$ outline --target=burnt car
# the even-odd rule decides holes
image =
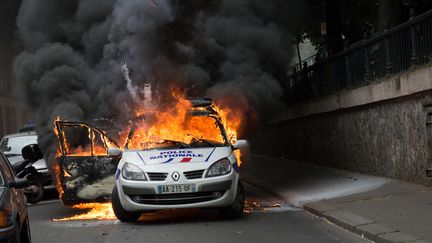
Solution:
[[[57,163],[56,174],[58,181],[57,185],[62,202],[67,205],[71,205],[88,202],[104,202],[110,199],[112,189],[115,183],[114,175],[119,161],[119,157],[108,156],[107,152],[108,148],[119,148],[119,145],[103,131],[86,123],[61,121],[56,121],[55,126],[57,136],[59,143],[59,150],[57,158]]]
[[[19,179],[15,178],[13,171],[9,162],[2,152],[0,154],[0,242],[25,242],[23,243],[31,242],[31,238],[27,208],[26,203],[26,199],[21,189],[30,185],[26,179]]]

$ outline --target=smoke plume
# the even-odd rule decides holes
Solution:
[[[280,79],[284,76],[292,55],[292,32],[299,32],[298,27],[304,18],[305,6],[301,0],[275,0],[271,1],[251,0],[72,0],[65,1],[52,0],[23,0],[16,23],[25,50],[15,60],[15,74],[25,93],[27,103],[37,116],[37,123],[40,146],[46,151],[56,147],[56,140],[52,131],[54,118],[58,116],[66,120],[85,121],[100,117],[123,120],[132,101],[120,68],[125,61],[131,70],[130,74],[135,86],[141,87],[146,83],[151,83],[156,99],[162,101],[169,93],[172,86],[182,87],[190,96],[208,96],[216,99],[222,106],[226,105],[245,115],[248,121],[258,122],[283,107]]]

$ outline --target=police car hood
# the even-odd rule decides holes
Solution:
[[[125,162],[134,163],[140,165],[144,164],[145,165],[171,164],[178,163],[202,163],[213,162],[229,156],[232,152],[231,147],[212,147],[208,148],[198,148],[176,149],[159,150],[133,151],[125,151],[123,154],[123,159]]]

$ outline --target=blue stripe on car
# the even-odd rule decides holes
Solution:
[[[174,158],[171,158],[166,161],[161,163],[168,163],[174,160]]]
[[[237,162],[233,164],[233,167],[236,172],[239,173],[239,169],[238,164]]]
[[[120,169],[117,169],[116,173],[115,174],[115,178],[117,181],[120,175],[120,171],[121,173]]]
[[[208,157],[205,161],[208,162],[208,161],[213,153],[216,149],[215,147],[211,153],[210,153]]]
[[[139,157],[143,163],[144,164],[146,164],[144,160],[138,152],[136,152]]]

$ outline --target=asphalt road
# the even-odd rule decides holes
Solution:
[[[243,218],[236,220],[227,220],[222,218],[217,211],[196,209],[192,210],[173,210],[148,214],[144,215],[139,223],[122,223],[116,220],[107,220],[67,221],[57,222],[52,220],[79,214],[83,212],[63,206],[59,201],[55,199],[56,195],[52,193],[46,200],[36,205],[30,205],[29,209],[32,237],[34,243],[98,242],[116,243],[123,242],[191,242],[207,243],[216,242],[351,242],[367,242],[355,235],[312,215],[291,207],[250,185],[244,185],[247,192],[247,212]]]

